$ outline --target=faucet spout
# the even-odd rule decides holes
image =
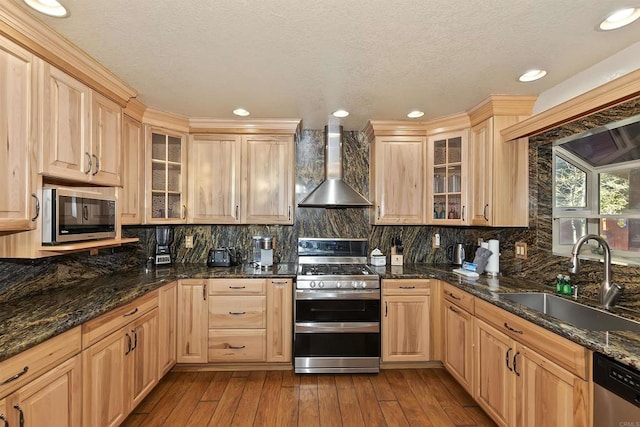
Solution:
[[[600,303],[607,309],[613,306],[619,294],[621,287],[618,285],[611,282],[612,273],[611,260],[611,253],[609,245],[601,236],[594,234],[588,234],[579,238],[573,246],[571,254],[572,260],[569,268],[569,272],[576,275],[579,271],[579,261],[578,256],[583,244],[590,240],[596,240],[604,250],[604,277],[601,284],[600,295]]]

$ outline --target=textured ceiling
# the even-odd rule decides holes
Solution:
[[[304,128],[320,129],[335,109],[344,108],[352,114],[341,121],[347,130],[360,130],[369,119],[406,119],[406,113],[415,108],[426,112],[424,120],[467,110],[491,94],[537,94],[640,40],[640,21],[624,29],[608,32],[595,31],[597,24],[611,11],[629,4],[624,0],[422,0],[418,1],[360,0],[178,0],[61,0],[72,14],[64,20],[33,14],[79,46],[138,91],[140,100],[151,107],[191,117],[233,118],[232,109],[242,106],[252,113],[250,118],[302,118]],[[538,82],[520,83],[516,77],[530,68],[548,69],[548,76]]]

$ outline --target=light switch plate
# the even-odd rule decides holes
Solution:
[[[515,243],[515,258],[520,259],[527,259],[527,243],[525,242],[520,241]]]
[[[193,237],[192,235],[189,235],[185,236],[185,248],[193,248]]]
[[[440,236],[439,234],[435,234],[432,238],[432,248],[439,248],[440,246]]]

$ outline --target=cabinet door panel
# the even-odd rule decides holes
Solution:
[[[445,327],[445,333],[444,364],[447,369],[471,395],[473,392],[472,382],[473,378],[473,361],[472,344],[473,342],[472,331],[473,320],[472,316],[461,308],[449,303],[445,305],[444,319]]]
[[[130,333],[133,337],[133,348],[128,356],[130,360],[127,361],[129,370],[127,376],[131,382],[131,409],[138,405],[142,400],[153,388],[157,384],[158,378],[157,362],[158,336],[158,309],[155,309],[134,322],[131,326]]]
[[[189,223],[222,223],[231,224],[240,222],[240,177],[241,143],[239,136],[227,135],[195,135],[190,139],[188,172],[189,176]]]
[[[267,362],[290,362],[292,355],[292,330],[293,326],[292,321],[292,280],[279,279],[269,281],[267,289]]]
[[[28,426],[81,427],[81,355],[77,355],[49,371],[11,395],[10,400],[11,409],[15,411],[13,405],[18,405],[24,414],[24,424]]]
[[[32,195],[35,191],[35,178],[32,174],[32,170],[35,166],[35,159],[31,158],[33,139],[35,130],[31,131],[31,123],[38,123],[33,117],[34,112],[32,98],[35,89],[33,55],[6,40],[1,38],[0,43],[0,140],[4,146],[0,153],[0,172],[4,188],[0,195],[0,231],[15,230],[27,230],[35,227],[35,222],[30,219],[36,214],[32,207]]]
[[[274,136],[244,136],[243,141],[243,193],[245,197],[242,208],[242,222],[249,224],[293,224],[293,168],[294,161],[292,137]]]
[[[93,120],[92,125],[93,130],[92,139],[92,158],[93,162],[91,175],[93,183],[112,186],[117,186],[121,184],[121,163],[122,153],[121,149],[122,131],[121,127],[122,119],[121,109],[119,105],[94,92],[92,96],[92,116]]]
[[[263,328],[266,326],[266,297],[262,296],[218,296],[209,300],[209,328],[225,329],[230,328],[234,329]]]
[[[119,199],[121,214],[121,224],[142,224],[142,209],[144,197],[144,150],[142,127],[141,123],[125,115],[123,121],[123,133],[122,180],[123,188]]]
[[[384,296],[383,301],[382,340],[382,360],[386,362],[429,361],[429,296]]]
[[[493,154],[492,146],[493,122],[489,119],[473,127],[471,131],[470,154],[470,160],[471,178],[470,182],[471,190],[471,225],[479,225],[484,226],[492,224],[491,216],[492,202],[491,184],[492,182],[493,164],[492,160]]]
[[[180,280],[178,287],[178,298],[177,363],[206,363],[208,347],[207,344],[208,337],[207,322],[208,317],[207,298],[207,291],[205,281],[201,280]]]
[[[158,352],[158,368],[159,370],[158,379],[165,375],[176,363],[177,339],[176,335],[177,329],[177,281],[161,288],[159,294],[159,302],[158,306],[159,313]]]

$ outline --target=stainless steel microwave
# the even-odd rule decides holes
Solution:
[[[92,191],[86,188],[80,189],[65,187],[57,187],[53,188],[43,188],[43,195],[42,244],[53,244],[111,238],[116,237],[116,199],[112,196],[107,196],[98,191]]]

